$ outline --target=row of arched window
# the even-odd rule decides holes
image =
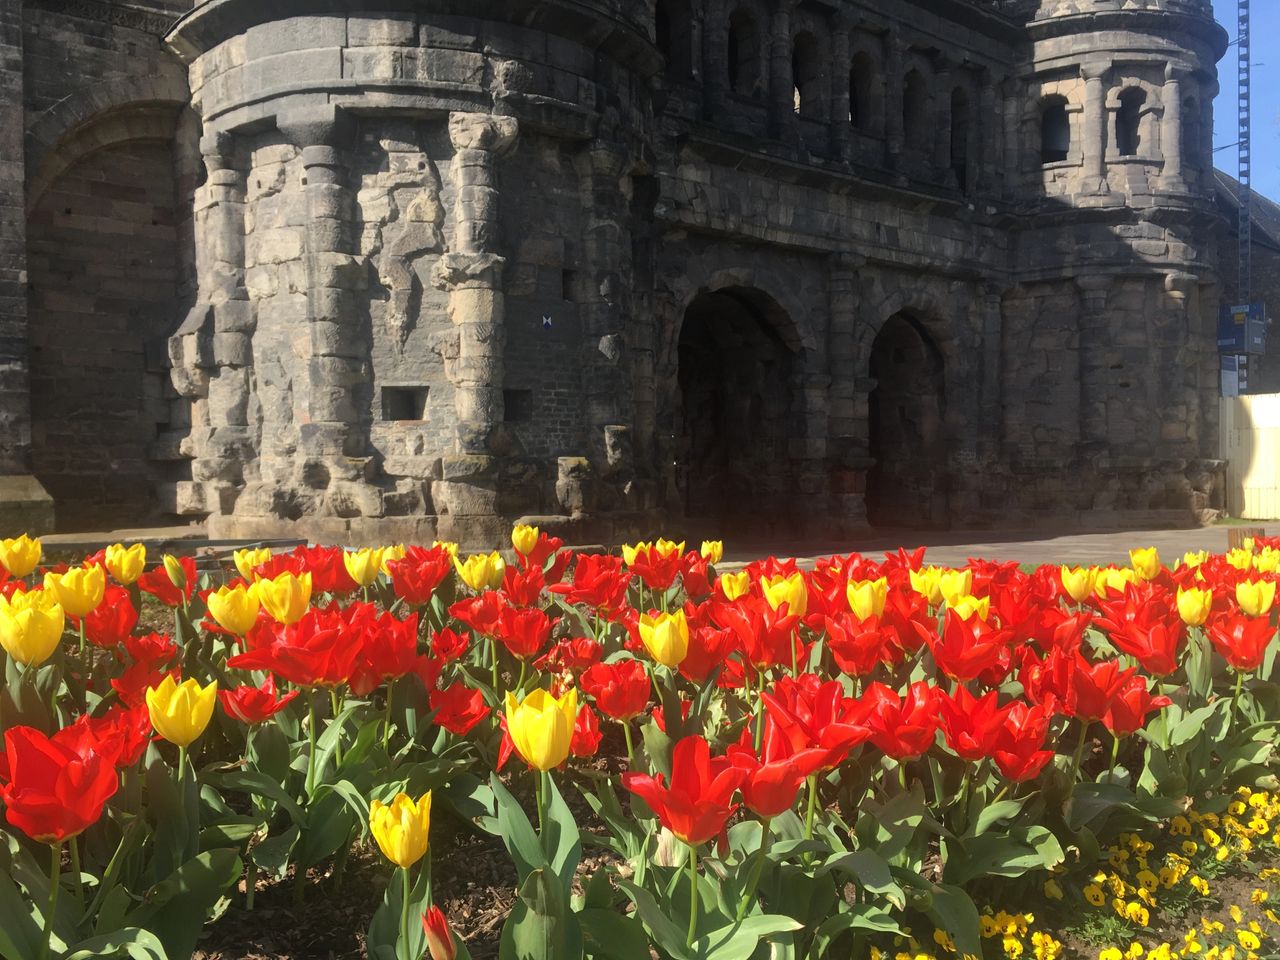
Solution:
[[[1118,93],[1107,135],[1109,141],[1101,146],[1113,148],[1119,158],[1141,157],[1149,153],[1148,135],[1144,130],[1143,117],[1148,108],[1147,92],[1137,87],[1129,87]],[[1072,127],[1067,98],[1056,94],[1045,97],[1041,102],[1040,121],[1040,162],[1045,165],[1067,161],[1072,155]],[[1181,138],[1181,150],[1184,161],[1196,166],[1201,152],[1199,105],[1194,95],[1182,99],[1181,130],[1177,133]]]

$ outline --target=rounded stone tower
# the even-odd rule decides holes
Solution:
[[[599,496],[627,487],[620,511],[641,514],[651,506],[629,473],[630,392],[617,373],[630,288],[629,198],[632,174],[644,166],[650,117],[648,78],[659,70],[652,0],[424,1],[205,0],[173,27],[167,42],[190,66],[192,104],[202,119],[205,180],[196,197],[199,300],[170,343],[174,383],[192,403],[192,480],[178,492],[181,512],[207,515],[212,536],[256,536],[296,532],[301,517],[310,536],[337,540],[449,538],[476,543],[502,539],[512,516],[583,516]]]
[[[1054,415],[1040,435],[1075,440],[1080,486],[1097,491],[1087,508],[1125,513],[1206,507],[1216,441],[1217,369],[1214,332],[1217,304],[1217,251],[1212,248],[1213,205],[1212,101],[1218,89],[1215,64],[1226,49],[1226,34],[1213,20],[1209,0],[1040,0],[1025,9],[1029,44],[1020,67],[1020,104],[1007,104],[1006,124],[1017,125],[1018,163],[1009,173],[1018,186],[1017,220],[1011,223],[1019,293],[1007,305],[1006,323],[1029,324],[1061,338],[1045,386],[1056,393]],[[1019,459],[1036,462],[1036,431],[1031,431]]]

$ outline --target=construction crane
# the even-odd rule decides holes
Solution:
[[[1251,301],[1251,234],[1252,216],[1251,161],[1250,32],[1249,0],[1238,0],[1238,176],[1239,186],[1238,209],[1238,288],[1237,301],[1245,305]]]

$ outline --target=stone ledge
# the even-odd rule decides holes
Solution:
[[[54,500],[34,475],[0,476],[0,537],[15,537],[24,532],[34,535],[52,532],[54,528]]]

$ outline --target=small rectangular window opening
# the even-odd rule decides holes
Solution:
[[[387,421],[420,421],[426,419],[426,406],[429,388],[424,386],[420,387],[389,387],[382,387],[381,396],[382,420]]]
[[[575,302],[575,296],[576,272],[565,268],[562,272],[562,300],[569,302]]]
[[[533,420],[533,395],[532,390],[522,389],[507,389],[503,391],[504,409],[504,420],[509,423],[524,422],[529,422]]]

